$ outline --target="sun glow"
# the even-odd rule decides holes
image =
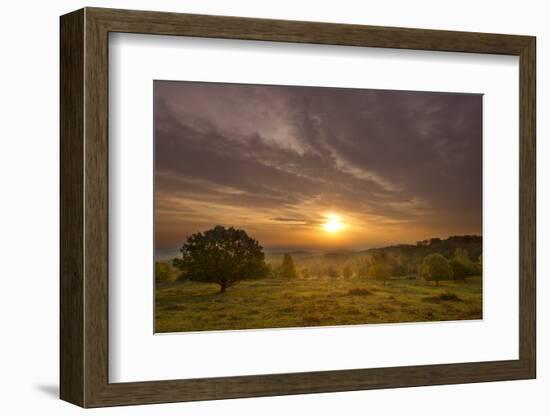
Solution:
[[[325,219],[325,221],[322,225],[323,229],[328,232],[331,233],[336,233],[340,231],[344,228],[344,224],[340,216],[336,214],[328,214]]]

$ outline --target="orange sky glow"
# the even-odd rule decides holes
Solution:
[[[481,95],[371,90],[155,81],[155,234],[157,250],[176,250],[190,234],[220,225],[242,228],[269,250],[304,249],[317,250],[340,249],[361,249],[397,243],[412,243],[425,238],[469,234],[481,235],[481,139],[482,99]]]

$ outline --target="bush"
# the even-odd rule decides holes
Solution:
[[[435,253],[429,255],[425,257],[422,266],[422,275],[425,280],[430,281],[435,281],[438,286],[440,281],[445,280],[449,280],[453,278],[453,272],[449,263],[445,257],[440,254]]]
[[[158,282],[168,281],[172,281],[176,279],[176,271],[169,263],[157,261],[155,263],[155,280]]]

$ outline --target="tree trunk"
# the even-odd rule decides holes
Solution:
[[[218,293],[225,293],[226,291],[226,281],[224,280],[222,280],[220,284],[220,292]]]

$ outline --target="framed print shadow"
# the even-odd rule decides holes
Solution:
[[[536,350],[535,37],[92,8],[85,8],[60,17],[61,141],[60,398],[83,407],[94,407],[526,379],[536,378]],[[501,351],[486,349],[475,354],[476,333],[489,332],[498,318],[508,345]],[[518,64],[503,77],[508,96],[486,80],[500,77],[486,56],[516,56]],[[184,345],[176,371],[146,370],[144,364]],[[456,339],[465,344],[463,355],[420,353],[428,342],[436,349],[460,349]],[[274,358],[269,365],[238,352],[244,344]],[[446,73],[418,54],[429,52],[444,53]],[[276,359],[277,345],[297,345],[292,354]],[[221,343],[220,357],[204,362],[214,342]],[[454,60],[465,80],[453,79],[449,62]],[[476,79],[477,59],[485,59],[488,69]],[[119,345],[131,345],[137,356],[118,365],[130,353]],[[404,56],[413,56],[408,67],[397,62]],[[331,47],[331,58],[321,58],[325,47]],[[396,343],[409,346],[406,352],[396,348]]]

